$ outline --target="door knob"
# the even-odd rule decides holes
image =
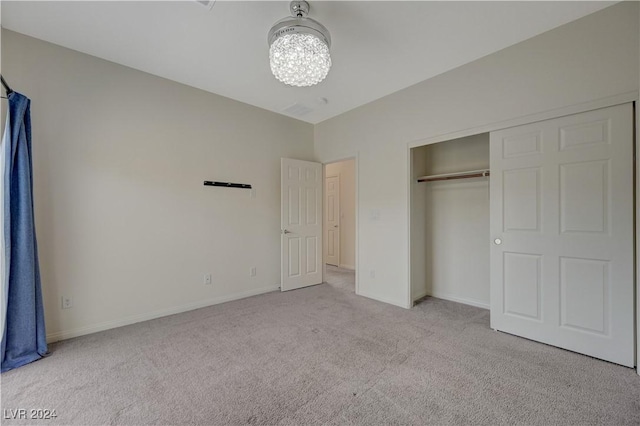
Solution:
[[[283,234],[288,234],[292,233],[292,232],[285,229],[283,230]]]
[[[494,241],[494,244],[499,245],[503,244],[502,243],[502,240],[500,238],[496,238]]]
[[[334,225],[334,228],[338,228],[338,225]]]

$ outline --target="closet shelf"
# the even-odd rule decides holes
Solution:
[[[417,178],[417,182],[428,182],[445,180],[462,179],[471,178],[486,177],[490,176],[490,169],[483,169],[481,170],[476,170],[459,172],[433,175],[422,176]]]

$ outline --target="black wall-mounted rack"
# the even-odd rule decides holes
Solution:
[[[252,189],[252,186],[249,184],[231,183],[227,182],[209,181],[204,181],[204,186],[214,186],[231,188]]]

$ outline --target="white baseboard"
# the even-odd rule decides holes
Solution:
[[[274,286],[266,287],[200,301],[196,302],[146,313],[127,317],[122,319],[104,322],[88,326],[75,329],[56,332],[47,335],[47,342],[51,343],[115,328],[162,317],[189,311],[244,298],[279,290],[279,285]]]
[[[429,295],[427,291],[423,291],[423,292],[418,294],[418,295],[412,297],[413,302],[414,302],[425,297]]]
[[[490,305],[484,302],[473,299],[464,298],[447,294],[439,293],[433,293],[429,296],[436,298],[442,299],[455,302],[469,305],[489,310],[490,309]]]
[[[356,293],[357,295],[372,299],[381,302],[389,304],[400,307],[406,309],[410,309],[411,307],[412,306],[407,306],[403,303],[399,303],[398,301],[377,296],[369,294],[365,292],[359,291],[361,292]]]
[[[339,267],[344,269],[355,270],[355,266],[351,265],[344,264],[340,264]]]

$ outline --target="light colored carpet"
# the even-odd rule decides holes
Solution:
[[[33,408],[56,409],[58,416],[54,421],[19,421],[3,420],[3,424],[118,424],[122,425],[167,424],[237,425],[246,424],[293,425],[322,424],[528,424],[604,424],[619,425],[640,423],[640,379],[633,370],[490,330],[488,311],[437,299],[426,299],[410,311],[356,296],[351,286],[339,282],[283,293],[276,292],[120,328],[51,345],[52,356],[2,375],[2,409]]]
[[[355,293],[355,271],[342,268],[330,265],[326,265],[325,274],[325,278],[326,282],[330,284],[334,288]]]

